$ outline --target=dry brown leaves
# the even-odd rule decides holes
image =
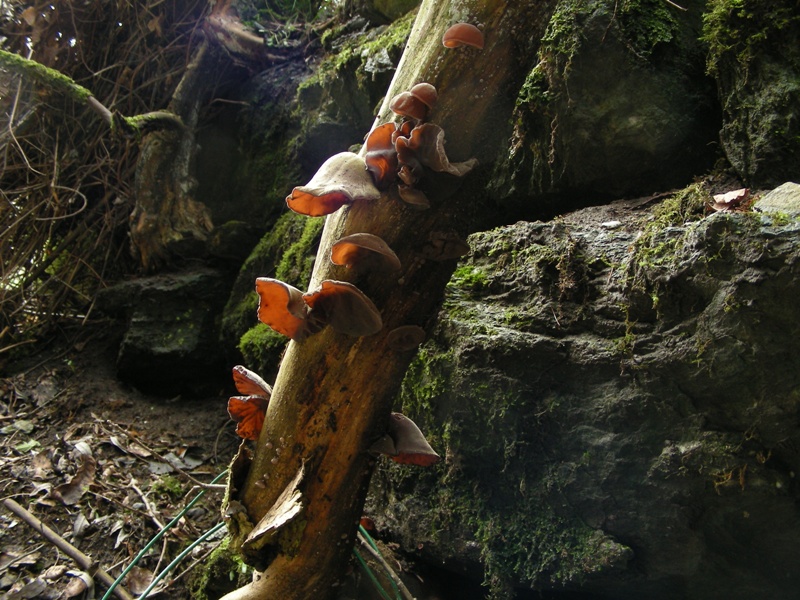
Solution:
[[[208,482],[223,469],[237,442],[222,399],[203,405],[158,404],[118,385],[104,381],[91,385],[67,365],[16,375],[0,382],[0,498],[12,498],[115,577],[147,543],[199,491],[194,482]],[[0,508],[0,592],[23,594],[9,597],[66,598],[83,591],[86,581],[75,564],[13,514]],[[149,553],[126,583],[130,591],[140,590],[186,545],[218,522],[221,496],[210,490]],[[218,538],[205,545],[173,575],[197,563],[217,544]],[[158,597],[175,598],[187,597],[180,579]],[[221,431],[224,447],[216,451]]]

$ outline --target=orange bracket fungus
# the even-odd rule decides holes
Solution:
[[[330,260],[334,264],[343,265],[349,268],[359,265],[373,265],[377,263],[382,263],[395,270],[401,269],[401,263],[394,251],[380,237],[367,233],[355,233],[342,238],[331,246]]]
[[[237,422],[236,432],[240,437],[250,440],[257,440],[263,425],[266,412],[273,389],[257,374],[240,365],[233,367],[233,377],[236,388],[243,396],[234,396],[229,398],[227,407],[230,418]]]
[[[410,94],[426,105],[429,111],[433,109],[438,99],[438,93],[436,89],[432,84],[425,82],[421,82],[414,85],[409,91]]]
[[[308,310],[301,291],[281,281],[269,278],[256,278],[256,291],[259,297],[258,319],[269,326],[274,330],[294,340],[299,341],[307,337],[306,329],[307,325],[306,318]]]
[[[256,290],[260,298],[258,318],[273,329],[297,342],[301,342],[309,336],[319,332],[328,324],[338,332],[353,336],[363,336],[375,334],[382,328],[382,320],[379,312],[372,301],[357,288],[350,283],[330,280],[323,281],[319,289],[304,294],[292,286],[278,280],[267,278],[256,278]]]
[[[333,213],[344,205],[359,201],[377,200],[380,196],[380,191],[376,188],[371,175],[367,170],[364,159],[352,152],[342,152],[331,157],[324,162],[308,184],[294,188],[286,200],[288,207],[295,212],[309,216],[322,216]]]
[[[397,131],[395,124],[390,122],[377,127],[368,134],[365,141],[365,159],[366,168],[372,176],[375,184],[380,189],[386,189],[395,179],[398,166],[397,154],[394,145],[394,138]]]
[[[421,466],[429,466],[439,461],[440,457],[432,448],[416,424],[410,419],[400,413],[393,412],[390,416],[388,432],[370,447],[369,452],[388,455],[393,461],[403,464],[411,464]]]
[[[310,309],[308,319],[314,333],[320,329],[316,329],[318,324],[329,325],[338,332],[353,336],[365,336],[374,334],[382,329],[382,322],[380,314],[372,301],[356,287],[349,283],[329,280],[324,280],[320,289],[303,296]]]
[[[484,45],[484,40],[483,35],[477,27],[468,23],[458,23],[451,26],[444,34],[442,38],[442,44],[448,48],[456,48],[462,46],[470,46],[479,49],[483,49]]]

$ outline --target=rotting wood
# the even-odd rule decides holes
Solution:
[[[310,289],[326,279],[343,279],[355,283],[381,310],[384,327],[377,335],[351,339],[328,328],[300,343],[290,342],[282,362],[262,431],[247,478],[232,498],[244,506],[251,523],[257,523],[276,503],[303,464],[306,474],[299,488],[305,508],[292,521],[293,525],[275,533],[274,542],[254,553],[245,553],[246,560],[263,571],[256,581],[225,596],[225,600],[331,598],[348,561],[375,461],[366,451],[386,430],[393,401],[414,352],[393,352],[387,340],[390,331],[405,324],[430,328],[455,263],[454,258],[435,260],[440,239],[463,237],[477,226],[471,207],[482,192],[474,185],[464,186],[452,176],[444,176],[428,210],[420,211],[401,202],[389,192],[375,202],[358,202],[327,217]],[[451,2],[423,0],[412,33],[377,122],[390,121],[389,102],[394,95],[423,80],[439,87],[439,103],[430,118],[446,130],[448,151],[456,161],[476,156],[482,164],[491,164],[501,145],[511,109],[507,89],[516,74],[512,29],[517,29],[528,7],[512,8],[491,0],[476,3],[468,18],[483,25],[487,40],[484,50],[467,49],[447,50],[441,46],[441,35],[451,23]],[[376,271],[364,278],[329,264],[330,245],[342,237],[361,231],[382,237],[396,252],[403,266],[400,274]],[[552,2],[538,8],[545,12],[552,9]]]

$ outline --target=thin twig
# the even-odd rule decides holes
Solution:
[[[70,557],[84,570],[100,579],[105,586],[110,586],[114,583],[115,579],[102,569],[88,556],[76,548],[47,526],[40,520],[12,499],[8,498],[3,500],[4,506],[9,510],[28,524],[44,538]],[[133,600],[133,596],[121,586],[117,586],[114,591],[116,595],[124,600]]]

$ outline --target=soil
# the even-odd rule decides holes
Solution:
[[[220,382],[219,395],[207,398],[158,398],[147,396],[117,381],[114,364],[119,337],[114,325],[100,324],[65,333],[15,364],[6,364],[0,384],[0,495],[13,500],[116,578],[138,553],[199,491],[197,483],[206,483],[225,470],[240,441],[226,411],[227,397],[235,392],[230,382]],[[0,513],[0,591],[8,598],[71,598],[80,584],[78,564],[5,507]],[[186,546],[220,521],[221,490],[209,490],[140,561],[124,585],[131,594],[141,593],[154,572],[159,572]],[[169,585],[158,598],[188,598],[186,573],[219,543],[225,530],[198,546],[166,580]],[[97,597],[101,599],[108,586],[97,583]]]

